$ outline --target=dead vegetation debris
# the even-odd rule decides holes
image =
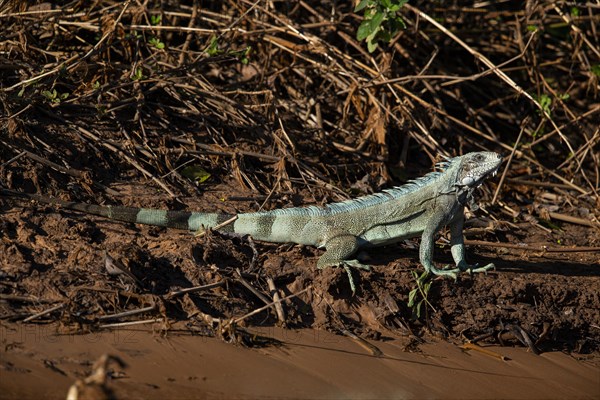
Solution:
[[[432,282],[420,312],[409,306],[409,293],[415,289],[413,242],[404,245],[409,259],[399,260],[386,249],[373,255],[375,270],[355,277],[359,292],[353,297],[342,270],[314,271],[316,249],[263,244],[211,235],[201,239],[153,228],[132,227],[0,198],[0,319],[28,323],[58,322],[58,332],[82,332],[151,323],[157,331],[221,336],[250,345],[259,341],[242,333],[244,324],[282,324],[293,328],[314,327],[373,338],[403,335],[414,338],[428,334],[475,341],[483,336],[505,343],[513,339],[531,348],[595,352],[600,346],[599,252],[599,97],[600,57],[597,29],[600,13],[596,6],[563,2],[487,3],[441,7],[429,2],[410,3],[402,12],[407,28],[371,55],[354,38],[360,20],[351,3],[222,1],[0,1],[0,185],[10,189],[47,194],[69,200],[177,209],[185,207],[231,212],[324,203],[379,190],[422,174],[440,156],[453,156],[476,148],[504,152],[508,157],[499,183],[491,182],[482,195],[483,209],[466,232],[483,256],[497,261],[500,271],[482,278]]]

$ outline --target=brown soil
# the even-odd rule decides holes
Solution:
[[[2,302],[2,382],[5,398],[45,395],[61,398],[75,379],[82,379],[102,352],[120,356],[129,366],[123,378],[108,385],[118,396],[147,398],[186,397],[194,393],[207,397],[240,397],[310,398],[314,397],[395,398],[399,392],[408,397],[494,398],[499,397],[561,398],[566,392],[589,397],[597,396],[600,380],[600,330],[599,266],[593,254],[551,254],[471,248],[470,257],[481,262],[495,261],[498,269],[486,275],[464,276],[457,281],[434,279],[428,298],[433,308],[423,305],[420,319],[407,306],[408,294],[416,285],[411,271],[419,268],[416,251],[400,245],[369,252],[374,271],[353,274],[359,291],[353,297],[342,269],[315,270],[318,249],[257,243],[257,267],[249,270],[253,250],[246,240],[212,235],[201,240],[177,231],[128,225],[40,206],[31,207],[5,201],[1,248],[4,293],[13,293]],[[245,322],[268,338],[260,339],[241,331],[222,335],[222,339],[237,341],[237,346],[206,338],[223,333],[206,322],[205,315],[225,319],[238,317],[264,304],[235,279],[234,269],[240,268],[261,293],[270,293],[263,279],[270,276],[285,296],[312,285],[312,290],[285,303],[286,323],[291,331],[273,330],[278,323],[274,311],[263,311]],[[157,303],[157,310],[124,320],[164,319],[142,330],[100,329],[99,316],[145,307]],[[462,354],[456,346],[443,344],[445,339],[458,345],[485,333],[494,333],[480,344],[498,343],[497,335],[504,331],[504,347],[493,350],[511,359],[503,362],[479,353]],[[140,281],[140,287],[122,277],[110,277],[104,266],[104,250],[128,267]],[[227,286],[170,299],[168,292],[228,278]],[[510,326],[526,329],[542,355],[525,354],[524,344],[511,335]],[[381,361],[343,335],[345,329],[370,341],[384,353]],[[25,325],[17,321],[60,303],[66,306]],[[583,228],[564,227],[571,238],[586,246]],[[477,390],[465,385],[462,377],[479,381]],[[448,248],[436,252],[442,261],[450,261]],[[463,383],[448,393],[443,390],[455,381]],[[39,384],[29,387],[22,384],[33,379]],[[319,335],[319,343],[310,342],[311,335]],[[310,327],[317,331],[296,331]]]

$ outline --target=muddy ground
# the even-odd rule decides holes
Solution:
[[[562,353],[569,357],[541,361],[537,372],[549,378],[577,359],[581,366],[570,365],[582,381],[575,392],[585,397],[597,394],[599,370],[600,266],[594,253],[546,253],[542,251],[469,247],[469,259],[497,264],[487,275],[461,276],[458,280],[434,279],[428,296],[430,306],[422,303],[420,318],[408,304],[409,292],[417,286],[412,271],[420,271],[416,241],[368,252],[373,270],[354,274],[358,290],[353,296],[343,269],[316,270],[314,266],[321,251],[309,247],[252,243],[245,239],[222,237],[215,233],[199,239],[186,232],[124,224],[31,203],[4,199],[1,251],[3,297],[1,302],[3,359],[1,366],[4,376],[12,379],[3,383],[10,397],[21,392],[23,379],[39,378],[45,393],[57,397],[76,379],[83,379],[103,351],[127,360],[133,370],[112,365],[108,370],[117,375],[108,386],[121,396],[146,398],[158,395],[189,396],[192,390],[218,397],[242,396],[313,397],[316,393],[363,398],[363,389],[342,383],[344,374],[328,375],[328,389],[293,391],[286,382],[258,391],[246,380],[244,371],[230,373],[236,383],[223,388],[219,377],[236,364],[253,363],[259,376],[275,367],[268,360],[283,351],[294,365],[317,356],[337,370],[354,360],[320,353],[341,344],[351,353],[373,358],[374,350],[346,337],[355,334],[383,353],[383,359],[398,357],[419,363],[443,357],[442,365],[468,365],[475,371],[472,357],[439,348],[440,342],[460,345],[484,335],[478,345],[503,344],[492,351],[512,360],[485,362],[482,371],[499,374],[503,363],[513,363],[527,352],[536,357]],[[213,341],[227,342],[241,353],[231,353],[230,365],[204,371],[211,383],[196,382],[197,376],[175,366],[144,373],[140,361],[163,364],[157,345],[169,352],[209,351],[218,360],[226,353]],[[223,330],[222,324],[266,304],[241,283],[236,269],[253,287],[271,301],[266,279],[270,276],[283,297],[310,287],[309,291],[283,303],[287,333],[272,330],[281,324],[272,308],[243,321],[238,328]],[[404,382],[406,369],[381,372],[383,381],[401,379],[402,385],[389,387],[369,378],[364,381],[374,397],[394,397],[401,386],[408,397],[421,397],[423,387],[430,394],[440,390],[435,383],[456,378],[423,368],[426,377],[433,373],[442,381],[425,379],[424,387]],[[509,231],[531,247],[568,240],[570,245],[587,246],[596,244],[588,229],[564,224],[559,233],[539,233],[534,229]],[[329,335],[312,351],[296,354],[297,342],[289,337],[309,328],[315,330],[301,335]],[[190,199],[190,207],[203,209],[212,200],[232,195],[227,184],[200,199]],[[108,274],[105,252],[128,268],[137,280]],[[173,291],[223,281],[223,287],[172,297]],[[132,316],[103,321],[103,316],[153,306],[153,310]],[[515,390],[501,394],[519,397],[533,386],[502,380]],[[298,388],[314,385],[309,375],[296,371]],[[450,262],[449,248],[441,246],[435,251],[439,262]],[[267,359],[247,359],[246,347],[265,352]],[[110,327],[109,323],[145,321],[143,327]],[[58,305],[62,308],[24,323],[25,318]],[[477,239],[498,239],[493,231],[482,234],[472,228]],[[136,197],[136,202],[159,204],[148,194]],[[495,397],[498,380],[481,397]],[[457,390],[456,399],[471,396],[474,392]],[[201,350],[186,338],[194,338],[209,349]],[[516,331],[524,330],[532,342],[530,346]],[[142,187],[126,185],[126,191],[145,192]],[[537,381],[547,388],[558,382]],[[476,216],[470,223],[481,225],[482,218]],[[247,332],[245,327],[257,329],[259,336]],[[40,391],[30,390],[29,396],[37,397]],[[527,357],[526,365],[538,363]],[[495,356],[475,356],[493,360]],[[316,343],[307,340],[308,349]]]
[[[77,379],[82,379],[93,370],[93,363],[104,353],[118,355],[126,366],[111,361],[107,369],[111,376],[108,388],[116,398],[137,399],[191,398],[204,399],[310,399],[387,399],[410,398],[492,399],[503,398],[571,398],[594,399],[598,393],[598,368],[559,352],[552,352],[536,355],[511,347],[485,347],[505,360],[477,352],[465,351],[444,341],[419,345],[419,351],[407,351],[402,340],[376,341],[383,355],[375,358],[351,339],[325,331],[283,330],[276,328],[257,328],[256,333],[280,340],[279,345],[253,349],[240,348],[213,338],[204,338],[175,331],[164,337],[134,327],[93,334],[52,336],[44,328],[35,330],[11,330],[6,336],[13,345],[4,356],[2,398],[37,398],[64,399],[68,387]],[[84,395],[99,394],[96,386],[85,388]],[[80,397],[97,399],[101,397]]]

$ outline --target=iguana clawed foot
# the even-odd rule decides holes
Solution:
[[[482,273],[487,274],[487,271],[491,269],[495,269],[495,266],[492,262],[484,266],[480,267],[476,264],[472,265],[463,262],[458,264],[458,268],[448,269],[451,265],[447,265],[444,269],[431,268],[429,272],[433,273],[434,275],[441,276],[446,276],[454,278],[456,280],[458,276],[461,272],[468,272],[470,276],[474,273]]]
[[[355,294],[356,288],[352,274],[352,268],[354,268],[369,271],[371,270],[371,267],[368,265],[360,263],[359,261],[354,259],[355,260],[344,260],[340,262],[333,265],[318,265],[318,269],[323,269],[332,266],[339,266],[343,267],[347,274],[351,290],[353,295]]]
[[[351,271],[351,267],[364,270],[369,271],[371,270],[371,266],[360,263],[358,260],[347,260],[342,263],[342,264],[348,276],[350,287],[353,295],[354,295],[356,291],[356,287],[354,281]]]
[[[478,264],[471,265],[464,263],[463,264],[459,264],[458,266],[461,272],[467,272],[471,275],[474,273],[479,273],[484,272],[482,273],[487,274],[487,271],[491,269],[495,269],[495,265],[492,263],[490,263],[486,265],[481,267],[480,268]]]

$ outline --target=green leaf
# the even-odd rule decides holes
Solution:
[[[366,38],[373,35],[378,31],[385,16],[383,12],[377,12],[370,18],[365,18],[362,22],[357,31],[357,40],[361,41]]]
[[[405,5],[408,1],[409,0],[400,0],[397,2],[392,4],[388,9],[391,12],[396,12]]]
[[[355,7],[354,12],[358,12],[364,9],[370,2],[370,0],[361,0],[361,2]]]
[[[247,65],[249,64],[249,58],[252,48],[251,46],[247,46],[245,50],[243,52],[240,60],[242,64]]]
[[[396,17],[389,20],[389,25],[392,37],[396,35],[399,31],[401,29],[406,29],[406,25],[401,17],[397,16]]]
[[[418,292],[418,288],[412,289],[409,293],[408,307],[413,307],[415,300],[415,298]]]
[[[423,299],[419,301],[416,307],[416,312],[417,318],[420,318],[421,316],[421,307],[424,300]]]
[[[378,46],[378,43],[376,42],[371,41],[367,41],[367,48],[369,52],[369,53],[373,53]]]
[[[599,77],[600,77],[600,64],[596,64],[596,65],[591,66],[591,72],[595,75]]]
[[[427,297],[429,293],[429,292],[432,282],[430,281],[426,283],[423,288],[423,292],[425,295],[425,297]]]
[[[368,50],[371,54],[378,46],[378,41],[380,38],[382,32],[381,31],[381,27],[377,27],[375,31],[370,34],[366,39]]]
[[[380,11],[373,16],[373,17],[370,22],[371,29],[371,33],[377,30],[380,26],[384,19],[385,15],[386,14]]]
[[[154,25],[159,25],[161,22],[162,16],[159,14],[154,14],[156,15],[151,15],[151,24]]]
[[[158,49],[164,49],[165,45],[164,43],[160,41],[161,40],[153,36],[148,42],[149,44]]]
[[[539,99],[539,103],[540,103],[542,109],[548,114],[550,114],[551,110],[550,108],[552,104],[552,100],[549,95],[543,94],[542,94]]]
[[[132,81],[141,80],[144,78],[142,68],[138,67],[133,73],[131,77]]]
[[[361,41],[368,37],[371,33],[371,29],[370,20],[363,20],[360,25],[357,31],[357,41]]]
[[[570,10],[570,14],[575,17],[578,17],[580,15],[580,11],[579,8],[575,7],[572,7]]]
[[[218,47],[218,38],[215,36],[213,36],[207,49],[206,48],[206,53],[210,56],[214,56],[219,55],[220,51]]]
[[[189,179],[194,181],[199,184],[204,182],[210,178],[211,174],[209,173],[201,167],[197,165],[186,166],[181,172],[181,175]]]

